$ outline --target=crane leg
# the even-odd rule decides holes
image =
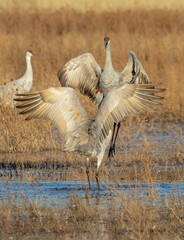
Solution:
[[[89,189],[90,191],[91,187],[89,175],[89,168],[87,166],[86,171],[88,181]]]
[[[98,189],[99,192],[100,188],[100,187],[98,179],[98,172],[96,172],[95,176]]]
[[[111,141],[108,155],[108,158],[113,157],[115,154],[115,145],[119,130],[120,126],[121,126],[120,121],[117,126],[117,128],[115,138],[114,137],[115,130],[116,126],[116,123],[114,123],[114,127]]]
[[[115,145],[118,134],[121,124],[120,121],[117,126],[116,136],[115,137],[113,145],[113,152],[115,156]]]
[[[91,187],[89,175],[89,158],[87,158],[86,161],[86,172],[88,181],[89,189],[90,191]]]

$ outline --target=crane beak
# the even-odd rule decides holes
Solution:
[[[104,43],[105,49],[107,47],[108,43],[109,42],[105,40]]]
[[[32,54],[32,56],[33,56],[37,55],[31,50],[26,51]]]

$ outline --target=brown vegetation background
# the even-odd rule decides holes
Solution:
[[[122,71],[126,64],[128,59],[128,51],[133,50],[137,55],[155,86],[161,88],[165,88],[163,106],[157,109],[154,114],[145,114],[130,119],[136,121],[142,117],[154,121],[182,121],[184,114],[184,82],[183,78],[184,66],[183,62],[184,50],[184,19],[182,10],[155,9],[145,10],[136,9],[130,10],[96,12],[92,11],[80,12],[70,8],[61,8],[60,10],[52,11],[37,9],[22,9],[15,6],[11,9],[1,9],[0,20],[0,30],[1,34],[0,43],[0,83],[7,82],[13,79],[19,78],[24,72],[26,67],[25,62],[25,52],[30,49],[36,53],[36,57],[32,58],[33,71],[34,73],[33,91],[55,86],[60,86],[57,76],[57,70],[72,58],[85,52],[91,52],[94,56],[100,66],[104,67],[105,54],[103,42],[104,35],[111,37],[111,47],[112,59],[114,67],[117,71]],[[1,142],[0,151],[34,151],[53,148],[57,147],[53,139],[49,122],[34,120],[29,122],[25,122],[23,117],[18,115],[18,110],[9,108],[2,104],[0,107],[0,112],[1,116],[0,121],[1,131],[0,140]],[[91,115],[95,115],[96,111],[96,107],[91,107],[91,103],[86,98],[82,98]]]
[[[94,10],[95,12],[110,11],[122,10],[129,9],[148,9],[146,10],[155,9],[179,9],[184,8],[184,4],[183,0],[177,0],[179,1],[171,0],[148,0],[150,1],[144,0],[128,0],[130,1],[124,0],[88,0],[90,1],[82,0],[77,0],[73,1],[69,0],[30,0],[32,1],[26,0],[1,0],[0,5],[3,8],[7,9],[14,8],[27,9],[31,8],[42,9],[47,9],[50,11],[58,10],[62,7],[70,7],[75,9],[79,11],[83,11],[84,12],[88,10]]]
[[[32,59],[32,63],[34,76],[33,91],[55,86],[60,86],[57,76],[57,70],[72,58],[85,52],[91,52],[101,67],[104,67],[105,55],[103,40],[104,36],[109,36],[111,40],[111,51],[114,68],[118,71],[122,71],[128,61],[128,51],[133,50],[137,55],[154,85],[160,88],[165,88],[163,105],[152,114],[145,113],[138,116],[124,119],[118,139],[116,155],[110,167],[103,161],[100,171],[100,184],[111,182],[117,183],[117,188],[108,188],[103,201],[99,200],[98,195],[86,191],[86,197],[70,196],[70,203],[63,208],[45,207],[38,204],[37,199],[33,202],[29,201],[21,189],[15,193],[23,204],[17,204],[9,194],[0,201],[0,239],[88,239],[154,239],[184,239],[184,217],[183,196],[182,192],[175,197],[172,193],[158,205],[159,196],[156,189],[151,183],[164,181],[176,184],[184,180],[183,163],[183,129],[182,122],[184,115],[184,82],[183,78],[184,66],[183,62],[184,50],[184,8],[183,1],[165,0],[138,0],[100,0],[87,1],[83,0],[74,1],[46,0],[0,0],[0,84],[18,78],[24,74],[26,66],[25,61],[25,54],[27,50],[32,50],[37,54]],[[2,169],[0,176],[5,181],[17,180],[33,182],[36,187],[46,169],[48,173],[42,180],[57,181],[72,179],[87,181],[85,174],[85,158],[72,153],[62,153],[62,142],[58,141],[57,132],[49,122],[40,120],[25,121],[23,116],[18,115],[18,109],[7,106],[2,102],[0,106],[0,165]],[[133,183],[145,182],[148,186],[148,196],[141,196],[143,201],[139,201],[140,196],[139,189],[128,186],[134,193],[135,201],[125,194],[120,194],[119,187],[120,182]],[[95,116],[97,109],[86,97],[81,96],[84,103],[91,116]],[[147,138],[147,133],[164,135],[160,141],[153,140],[150,144]],[[91,160],[90,172],[92,181],[95,181],[94,175],[96,161]],[[166,142],[169,138],[164,139],[168,132],[173,136],[170,142]],[[65,6],[70,2],[73,2],[74,9]],[[143,203],[145,199],[149,199],[149,205]],[[121,4],[128,1],[129,10],[126,5]],[[15,169],[15,177],[12,173],[11,169]],[[108,206],[105,210],[103,202]],[[139,135],[143,140],[137,140]],[[35,175],[30,171],[35,170]],[[109,200],[110,195],[114,200]]]

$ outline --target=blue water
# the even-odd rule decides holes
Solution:
[[[46,182],[40,181],[39,183],[35,183],[15,181],[0,181],[0,201],[8,201],[10,198],[12,202],[20,204],[26,199],[31,202],[37,201],[37,204],[44,206],[54,206],[65,207],[70,201],[70,196],[75,193],[80,197],[85,198],[88,191],[88,187],[87,183],[83,183],[76,181],[68,181]],[[160,182],[153,183],[148,188],[148,184],[143,182],[137,183],[111,183],[105,184],[101,183],[101,190],[98,192],[96,184],[94,181],[92,184],[92,189],[90,192],[92,201],[95,202],[96,200],[100,201],[106,207],[116,199],[125,196],[140,202],[144,204],[148,204],[152,203],[152,199],[150,203],[151,192],[153,196],[157,195],[155,204],[159,204],[164,203],[165,200],[172,196],[180,196],[184,197],[184,182]]]

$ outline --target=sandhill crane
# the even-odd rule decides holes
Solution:
[[[22,102],[16,108],[24,109],[19,114],[28,114],[26,120],[35,119],[47,119],[56,124],[64,141],[64,151],[76,151],[80,154],[87,156],[86,163],[86,172],[89,186],[89,190],[91,188],[89,176],[89,161],[90,157],[97,156],[97,168],[95,176],[98,188],[100,189],[98,178],[98,171],[105,153],[105,151],[111,140],[113,127],[114,122],[118,123],[126,116],[134,115],[144,111],[154,112],[153,107],[162,104],[155,100],[160,100],[163,98],[154,94],[163,91],[160,89],[151,88],[147,89],[147,85],[130,83],[125,83],[120,86],[110,89],[105,96],[99,108],[95,120],[90,119],[77,93],[73,88],[67,87],[50,88],[45,90],[24,94],[18,94],[19,97],[14,100]],[[102,94],[101,90],[97,90],[98,94]]]
[[[106,56],[104,69],[103,72],[100,66],[99,66],[91,53],[85,53],[72,59],[65,64],[58,72],[58,77],[62,87],[67,87],[78,88],[82,94],[87,95],[94,102],[97,89],[101,89],[103,93],[102,99],[108,92],[112,87],[119,86],[127,82],[138,84],[152,84],[142,65],[134,52],[130,51],[127,65],[122,72],[116,72],[112,65],[110,50],[110,38],[105,36],[104,40],[104,44],[106,52]],[[114,123],[114,127],[110,147],[108,157],[115,155],[115,144],[118,133],[120,126],[120,121],[117,125],[116,135],[114,136],[116,127],[116,123]]]
[[[13,107],[15,103],[13,99],[14,99],[16,93],[25,93],[30,92],[31,88],[32,88],[33,78],[33,72],[31,64],[31,57],[35,55],[32,51],[31,52],[30,50],[26,52],[26,71],[24,75],[20,78],[16,80],[5,83],[1,85],[0,86],[0,99],[4,102],[12,107]]]

